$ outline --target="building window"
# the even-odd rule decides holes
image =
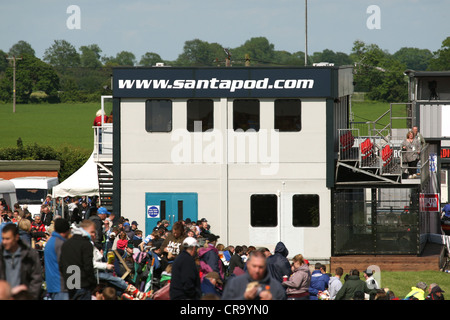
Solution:
[[[274,128],[279,130],[279,132],[296,132],[301,131],[301,101],[298,99],[276,99],[275,102],[274,112],[275,114],[274,120],[275,118]]]
[[[319,227],[319,196],[314,194],[297,194],[293,196],[293,201],[292,205],[293,211],[293,227]]]
[[[172,132],[172,100],[146,100],[145,118],[146,132]]]
[[[260,194],[256,195],[251,195],[251,227],[277,227],[277,212],[278,208],[277,203],[278,199],[277,195],[273,194]]]
[[[238,99],[233,101],[233,128],[235,131],[240,129],[244,131],[251,129],[255,131],[259,131],[260,127],[260,107],[259,100],[253,99]]]
[[[214,124],[213,111],[214,105],[213,100],[205,99],[191,99],[187,101],[187,130],[190,132],[204,132],[210,129],[214,129]]]

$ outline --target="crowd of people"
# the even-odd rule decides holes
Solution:
[[[195,222],[188,219],[176,222],[171,226],[167,220],[159,221],[151,233],[145,236],[136,221],[130,222],[126,217],[116,216],[105,208],[96,205],[96,199],[82,198],[65,199],[65,204],[55,204],[49,195],[41,207],[41,213],[32,217],[26,208],[15,204],[13,208],[0,198],[1,231],[0,262],[0,300],[225,300],[399,300],[389,288],[380,287],[374,276],[374,270],[350,270],[346,275],[340,266],[331,274],[326,272],[326,266],[320,263],[311,264],[301,253],[288,260],[289,251],[283,242],[278,242],[272,252],[268,249],[245,245],[225,246],[219,242],[220,236],[211,232],[211,227],[205,218]],[[405,299],[412,300],[444,300],[444,291],[435,283],[428,286],[422,281],[413,286]]]

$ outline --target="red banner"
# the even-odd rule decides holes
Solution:
[[[420,211],[423,212],[440,212],[440,209],[439,194],[425,194],[421,193],[419,199]]]

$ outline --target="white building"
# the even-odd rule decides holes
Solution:
[[[230,68],[115,68],[113,74],[113,105],[114,123],[102,129],[102,152],[95,155],[99,166],[113,174],[113,212],[138,222],[145,234],[149,234],[159,220],[166,219],[173,223],[178,220],[206,218],[211,226],[211,231],[220,236],[219,241],[226,245],[251,245],[273,249],[280,240],[288,247],[291,257],[301,252],[308,260],[328,261],[335,254],[420,253],[421,234],[419,198],[430,176],[424,173],[419,179],[403,179],[399,157],[387,163],[385,155],[391,155],[391,142],[378,135],[361,136],[357,129],[351,128],[349,119],[350,97],[353,91],[353,71],[351,67],[318,66],[314,67],[279,68],[236,67]],[[389,194],[396,194],[395,199],[385,206]],[[392,230],[392,218],[396,224]],[[368,150],[372,157],[364,154]]]

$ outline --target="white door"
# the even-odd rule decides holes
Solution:
[[[300,194],[290,193],[281,193],[279,198],[280,204],[279,208],[280,212],[279,214],[280,228],[280,236],[281,242],[283,242],[289,251],[289,257],[293,257],[297,254],[304,254],[304,250],[305,240],[304,238],[305,228],[300,226],[296,226],[294,206],[294,197],[298,197]]]

